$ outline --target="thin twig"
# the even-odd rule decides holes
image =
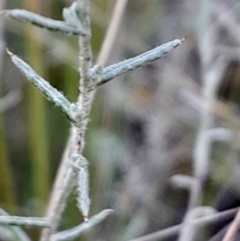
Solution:
[[[50,241],[60,241],[71,240],[76,238],[85,233],[95,226],[101,222],[108,216],[114,212],[112,209],[106,209],[95,215],[91,217],[87,223],[83,223],[71,229],[60,232],[55,234],[51,237]]]
[[[82,29],[77,28],[63,21],[55,20],[54,20],[50,18],[44,17],[35,13],[26,10],[20,9],[14,9],[10,10],[6,10],[0,11],[0,15],[5,15],[17,20],[24,22],[27,22],[52,31],[55,31],[67,34],[80,35],[85,36],[83,35],[87,35],[87,32]]]
[[[235,218],[228,229],[223,239],[223,241],[233,241],[238,230],[240,226],[240,209],[239,209],[235,217]]]
[[[209,157],[211,149],[211,137],[208,132],[213,122],[212,107],[215,100],[216,91],[223,72],[226,66],[224,61],[221,59],[217,59],[210,69],[205,74],[204,78],[203,97],[203,107],[201,111],[201,118],[200,127],[198,132],[194,149],[193,157],[194,163],[194,175],[192,184],[190,187],[190,197],[188,206],[186,214],[184,220],[184,224],[182,229],[180,233],[179,240],[184,241],[187,237],[189,241],[193,239],[194,233],[194,228],[188,223],[190,222],[189,218],[192,218],[192,212],[194,212],[194,209],[201,205],[202,202],[203,184],[208,173],[209,168]]]
[[[110,23],[109,27],[108,27],[106,35],[102,45],[101,50],[98,57],[97,62],[98,65],[104,66],[109,56],[111,50],[115,41],[116,36],[120,26],[121,22],[128,0],[118,0],[115,5]]]
[[[46,96],[49,101],[53,102],[56,106],[60,108],[65,115],[71,120],[74,122],[72,118],[71,108],[71,104],[63,94],[52,86],[46,80],[41,77],[25,62],[17,56],[15,55],[7,49],[6,51],[7,53],[10,57],[15,66],[21,71],[28,80],[30,82],[41,92]]]
[[[203,76],[203,108],[200,117],[200,124],[195,143],[193,154],[193,175],[194,181],[191,186],[188,206],[178,240],[183,241],[187,240],[191,241],[194,239],[195,231],[195,227],[191,224],[192,214],[196,208],[202,205],[203,191],[203,185],[209,170],[209,161],[211,149],[211,141],[209,137],[206,133],[211,127],[213,123],[212,106],[216,97],[215,97],[219,82],[224,68],[223,62],[220,58],[212,64],[213,58],[213,51],[212,47],[214,44],[214,35],[216,32],[216,27],[213,26],[209,27],[212,9],[211,7],[212,1],[204,0],[200,3],[199,26],[197,30],[199,46],[203,70],[202,72]]]
[[[218,222],[223,221],[227,219],[231,218],[237,213],[238,209],[239,208],[234,208],[236,209],[233,209],[221,212],[204,217],[199,218],[191,221],[191,225],[194,225],[199,227],[208,225],[215,224]],[[149,241],[162,240],[178,235],[183,226],[183,224],[179,224],[181,225],[177,225],[161,230],[157,231],[141,237],[130,240],[131,241]]]

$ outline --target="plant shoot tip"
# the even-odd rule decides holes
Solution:
[[[185,42],[188,37],[187,35],[185,36],[184,37],[180,39],[181,43]]]
[[[89,220],[87,216],[83,216],[83,219],[85,223],[88,223]]]
[[[6,10],[0,10],[0,15],[7,15],[8,13],[8,11]]]
[[[13,55],[13,53],[7,48],[6,47],[6,52],[11,58]]]
[[[113,209],[106,209],[105,211],[109,213],[110,214],[114,213],[116,211]]]

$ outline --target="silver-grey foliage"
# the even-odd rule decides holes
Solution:
[[[5,216],[0,218],[0,223],[14,225],[25,225],[39,227],[49,227],[42,232],[41,241],[50,241],[70,240],[75,238],[87,231],[105,219],[113,211],[109,209],[100,212],[88,220],[90,206],[89,187],[88,161],[82,155],[85,142],[85,133],[87,126],[92,103],[94,95],[94,91],[90,91],[118,76],[152,62],[164,56],[177,47],[185,40],[183,39],[176,39],[137,56],[109,66],[105,68],[96,65],[92,68],[91,34],[90,19],[89,14],[90,4],[88,0],[78,0],[72,4],[69,8],[64,8],[63,13],[64,22],[47,18],[28,11],[15,9],[2,11],[1,13],[18,20],[28,22],[44,28],[69,34],[79,35],[79,72],[81,77],[79,83],[80,94],[76,102],[70,103],[67,98],[47,81],[38,75],[28,64],[8,50],[7,51],[12,61],[15,65],[34,86],[47,97],[47,99],[59,107],[72,123],[72,140],[70,150],[66,158],[69,165],[65,166],[63,178],[56,194],[55,202],[47,214],[47,218],[41,218]],[[56,230],[59,224],[62,213],[66,204],[67,197],[73,189],[76,186],[78,196],[77,199],[79,209],[83,216],[85,223],[79,225],[71,229],[57,233]]]
[[[185,39],[176,39],[174,40],[166,43],[146,52],[137,56],[117,63],[112,65],[108,66],[102,70],[102,79],[96,83],[96,86],[100,86],[104,84],[112,79],[117,77],[118,76],[145,65],[149,64],[154,61],[166,55],[171,51],[180,45],[184,40]],[[90,75],[92,79],[98,80],[101,76],[99,78],[99,68],[93,67],[90,71]],[[93,85],[90,89],[95,89]]]
[[[67,34],[78,35],[87,35],[88,33],[82,29],[70,24],[67,22],[56,20],[54,20],[50,18],[44,17],[40,15],[26,10],[20,9],[14,9],[10,10],[5,10],[0,12],[2,15],[6,15],[12,18],[23,22],[27,22],[52,31],[55,31]]]
[[[12,53],[7,49],[7,53],[8,53],[12,60],[12,61],[15,65],[36,88],[46,96],[48,100],[52,102],[64,112],[71,121],[72,117],[71,119],[70,107],[70,103],[64,95],[59,91],[49,84],[49,82],[44,79],[37,74],[29,65],[17,56]]]

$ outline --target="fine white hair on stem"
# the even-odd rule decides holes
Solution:
[[[75,227],[68,230],[62,231],[53,235],[52,236],[50,240],[51,241],[60,241],[71,240],[76,238],[85,233],[98,224],[104,220],[108,216],[114,212],[112,209],[106,209],[91,217],[87,223],[83,223]]]
[[[65,167],[69,165],[73,167],[72,164],[71,155],[74,153],[81,154],[84,148],[85,140],[85,132],[88,122],[88,116],[90,112],[91,108],[91,104],[95,93],[87,93],[86,88],[89,84],[90,81],[88,73],[92,65],[92,54],[90,41],[91,35],[91,31],[89,13],[89,8],[90,8],[88,0],[83,0],[81,1],[76,1],[78,10],[81,14],[81,23],[84,28],[89,35],[79,37],[79,72],[81,77],[79,81],[79,89],[80,93],[78,97],[78,101],[72,105],[71,104],[71,109],[77,109],[82,111],[81,115],[75,112],[74,111],[74,116],[79,117],[72,127],[71,136],[67,146],[66,153],[63,158],[63,163]],[[51,195],[53,199],[54,203],[50,199],[50,207],[47,212],[47,216],[52,218],[52,220],[56,220],[56,224],[58,224],[59,218],[57,218],[61,212],[61,208],[62,204],[56,199],[54,197],[56,193],[59,193],[59,199],[64,199],[66,203],[67,197],[73,188],[69,188],[65,193],[55,189],[53,194]],[[55,233],[56,229],[47,230],[47,229],[42,232],[41,241],[47,241],[50,239],[51,235]],[[71,177],[75,175],[72,173],[69,177],[69,179],[63,180],[60,182],[66,182],[66,186],[68,186],[68,183],[72,181]],[[65,175],[60,173],[57,177],[58,178]],[[60,168],[65,174],[67,169],[64,170]],[[85,221],[89,217],[85,216]]]
[[[65,96],[59,91],[49,84],[49,82],[44,79],[37,74],[29,65],[20,58],[19,57],[15,55],[7,49],[7,52],[15,66],[21,71],[28,80],[30,82],[42,93],[46,96],[49,101],[53,102],[56,106],[60,108],[63,113],[71,120],[74,121],[71,116],[70,109],[71,104]]]
[[[62,159],[60,166],[59,171],[56,178],[54,182],[54,187],[51,196],[47,213],[47,217],[52,216],[52,210],[56,210],[56,212],[59,208],[59,206],[56,198],[56,193],[58,193],[58,189],[61,188],[61,184],[63,180],[64,174],[66,171],[66,167],[72,163],[68,163],[72,160],[69,157],[72,153],[75,146],[76,130],[77,129],[73,127],[67,144]],[[42,237],[42,241],[48,240],[48,238],[51,232],[47,229],[43,231]],[[108,36],[103,42],[108,41],[109,35]],[[91,102],[93,99],[94,94],[91,95],[91,96]],[[115,15],[112,18],[111,22],[114,21]],[[101,48],[100,53],[104,51],[106,51]],[[88,106],[89,110],[90,112],[90,106],[89,108]],[[103,64],[104,66],[104,63],[100,63]],[[63,192],[62,195],[64,195]]]
[[[83,216],[85,222],[87,222],[89,213],[90,205],[91,202],[89,196],[89,181],[88,166],[88,162],[86,158],[81,155],[77,154],[73,154],[72,157],[72,163],[76,177],[77,200],[78,207]]]
[[[12,18],[23,22],[27,22],[40,27],[48,29],[48,30],[60,32],[67,34],[80,35],[87,35],[87,32],[82,29],[63,21],[55,20],[54,20],[50,18],[44,17],[40,15],[26,10],[20,9],[14,9],[10,10],[4,10],[0,12],[0,14],[5,15],[6,15]]]
[[[76,128],[72,127],[71,133],[67,144],[60,164],[59,170],[56,177],[54,183],[54,187],[51,196],[46,216],[49,217],[54,216],[52,210],[56,210],[56,212],[59,208],[59,204],[56,198],[56,193],[58,193],[58,189],[61,188],[64,174],[66,171],[66,167],[71,164],[71,160],[69,157],[72,153],[75,148]],[[50,235],[50,233],[49,229],[45,229],[41,237],[41,241],[45,241],[49,239]],[[96,64],[100,64],[104,65],[105,63],[106,62],[102,62],[100,63],[98,59]],[[94,91],[90,97],[92,102],[94,95]],[[103,51],[107,51],[102,48],[101,48],[99,56]],[[107,34],[108,38],[105,38],[104,42],[108,41],[109,35],[108,36]],[[113,14],[111,22],[114,20],[115,16]],[[89,30],[87,31],[90,31],[90,22],[89,25]],[[108,51],[111,51],[111,48],[109,48]],[[90,106],[88,108],[90,113]],[[90,65],[91,68],[91,62],[89,65]],[[122,1],[120,0],[119,0],[117,1]],[[105,61],[107,60],[106,58]]]
[[[137,56],[120,62],[106,67],[103,70],[102,76],[102,80],[98,82],[94,85],[99,86],[100,86],[104,84],[112,79],[117,77],[118,76],[138,68],[142,66],[150,63],[164,56],[184,42],[185,39],[176,39],[174,40],[159,46],[155,48]],[[92,79],[98,79],[98,75],[97,75],[94,67],[90,71],[90,75]],[[88,90],[95,89],[94,86],[91,86]]]
[[[82,214],[85,221],[88,221],[89,209],[90,209],[89,186],[88,161],[82,156],[82,152],[84,148],[85,144],[85,133],[89,119],[89,116],[94,95],[94,93],[90,93],[86,91],[87,86],[92,83],[89,75],[89,71],[92,65],[91,33],[91,23],[89,14],[90,10],[90,5],[89,0],[83,0],[81,1],[76,1],[77,7],[78,5],[78,10],[81,14],[81,22],[84,28],[90,34],[87,36],[79,36],[79,66],[78,70],[80,75],[79,84],[79,91],[80,93],[77,100],[76,105],[82,112],[81,118],[78,119],[77,122],[73,128],[75,129],[75,149],[73,157],[73,160],[77,177],[77,191],[78,195],[77,200],[78,206]]]
[[[16,238],[20,241],[30,241],[29,237],[26,234],[20,227],[8,225],[6,228],[9,230],[10,230],[11,234],[12,232],[15,237]],[[9,216],[9,215],[5,210],[1,209],[0,210],[0,215]]]

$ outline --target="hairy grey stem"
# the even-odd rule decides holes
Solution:
[[[44,218],[31,217],[27,217],[11,216],[0,216],[0,224],[6,224],[11,225],[24,226],[35,227],[42,228],[47,227],[51,227],[51,225],[48,219]]]
[[[78,109],[82,110],[82,114],[76,121],[74,128],[76,140],[75,145],[75,150],[74,154],[82,154],[85,144],[85,133],[89,119],[89,116],[94,95],[95,94],[87,92],[87,88],[91,83],[91,79],[89,75],[89,72],[92,65],[92,56],[91,39],[91,35],[87,36],[79,36],[79,67],[78,69],[80,74],[79,85],[79,91],[80,93],[76,104]],[[81,22],[84,28],[91,34],[91,23],[89,14],[90,12],[90,0],[78,0],[77,2],[79,10],[82,14]],[[88,196],[89,196],[89,191],[87,186],[89,181],[85,179],[89,178],[87,173],[87,169],[84,170],[84,175],[78,175],[77,189],[79,194],[83,192]],[[83,216],[85,221],[89,220],[88,219],[90,204],[89,198],[85,196],[84,200],[80,196],[78,199],[80,205],[78,205]],[[84,191],[80,189],[84,186],[84,185],[79,186],[80,181],[79,179],[84,178],[85,185],[86,189]],[[81,203],[83,200],[88,202]],[[83,205],[85,207],[83,211],[82,209]]]
[[[74,122],[72,118],[71,111],[71,104],[63,94],[52,86],[46,80],[41,77],[25,62],[17,56],[12,53],[7,49],[7,52],[15,66],[23,73],[28,80],[30,82],[41,92],[46,96],[49,101],[53,102],[56,106],[60,108],[65,115],[71,120]]]
[[[51,241],[59,241],[70,240],[74,239],[78,237],[92,228],[101,222],[108,216],[113,213],[113,210],[111,209],[106,209],[91,217],[87,223],[83,223],[71,229],[60,232],[53,235],[52,236],[50,240]]]
[[[101,80],[96,83],[95,86],[92,86],[88,89],[91,90],[95,89],[95,87],[100,86],[104,84],[114,78],[127,72],[138,68],[142,66],[150,63],[164,56],[184,42],[185,39],[176,39],[174,40],[159,46],[151,50],[137,56],[117,63],[106,67],[103,70],[102,76]],[[96,71],[96,67],[92,67],[90,71],[90,77],[96,81],[99,77]]]
[[[70,156],[74,153],[80,154],[83,150],[85,142],[85,138],[84,136],[86,128],[88,121],[88,115],[90,111],[91,107],[91,101],[93,98],[93,94],[89,93],[85,90],[85,86],[89,86],[89,80],[88,76],[89,70],[92,64],[92,57],[90,41],[91,35],[91,31],[89,13],[89,8],[90,8],[88,0],[81,0],[80,2],[76,1],[77,4],[73,5],[65,11],[64,15],[66,20],[77,21],[75,25],[78,25],[80,20],[82,27],[90,34],[85,36],[79,36],[79,43],[80,49],[79,58],[80,62],[79,67],[80,76],[79,87],[80,92],[77,103],[71,104],[71,112],[74,117],[75,122],[72,128],[72,143],[69,142],[69,147],[70,149],[66,156],[66,165],[71,165],[71,160]],[[52,219],[57,225],[60,217],[62,213],[62,204],[58,200],[65,200],[65,203],[67,197],[73,188],[70,187],[72,180],[71,178],[64,180],[58,182],[66,183],[65,184],[67,187],[69,184],[69,188],[66,193],[60,192],[58,199],[50,200],[50,206],[46,215]],[[55,227],[44,230],[41,237],[41,241],[49,241],[51,236],[56,232]],[[81,13],[82,17],[78,19],[76,13]],[[88,214],[84,214],[84,219],[87,220],[88,218]]]
[[[88,33],[82,29],[76,27],[67,23],[67,22],[56,20],[50,18],[44,17],[35,13],[26,10],[18,9],[13,9],[11,10],[4,10],[0,12],[0,14],[5,15],[6,15],[12,18],[23,22],[27,22],[52,31],[55,31],[67,34],[78,35],[84,36]]]

